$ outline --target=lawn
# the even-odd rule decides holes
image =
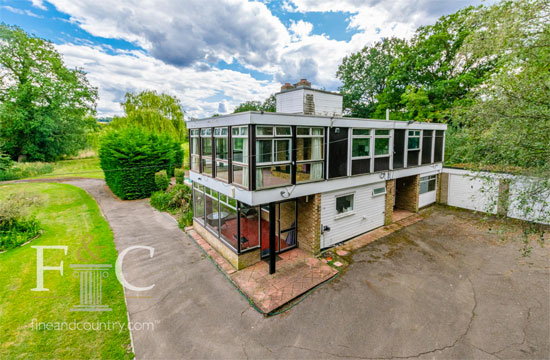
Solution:
[[[39,196],[39,204],[31,210],[41,223],[44,234],[29,244],[0,254],[0,358],[6,359],[21,358],[132,358],[123,288],[116,278],[114,267],[117,255],[111,230],[94,200],[83,190],[68,184],[29,183],[25,184],[8,184],[0,186],[0,202],[10,193],[25,191]],[[80,280],[73,272],[70,264],[112,264],[107,277],[102,280],[102,304],[109,306],[113,311],[90,312],[86,311],[71,311],[72,307],[80,304]],[[44,266],[58,266],[63,261],[63,276],[57,271],[44,271],[44,285],[49,291],[33,292],[37,282],[36,275],[37,250],[30,246],[63,245],[68,246],[67,254],[63,255],[63,250],[44,249]],[[52,327],[76,324],[81,328],[96,324],[102,324],[101,330],[37,329],[38,323],[51,323]],[[117,324],[117,328],[106,329],[105,324]]]
[[[99,157],[91,157],[89,158],[84,158],[58,161],[54,163],[54,170],[50,173],[38,176],[35,178],[57,178],[70,177],[93,178],[104,179],[104,174],[99,164]]]

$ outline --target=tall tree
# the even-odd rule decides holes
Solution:
[[[276,104],[275,95],[271,94],[263,103],[259,101],[248,101],[241,103],[235,108],[234,113],[244,112],[249,111],[253,111],[276,112]]]
[[[137,126],[158,134],[165,134],[171,136],[181,142],[185,141],[187,134],[184,118],[184,113],[180,101],[175,96],[171,96],[163,93],[159,94],[155,91],[146,90],[136,94],[128,93],[125,96],[125,101],[121,104],[126,115],[122,117],[115,117],[111,123],[112,128],[120,128],[130,126]]]
[[[89,127],[93,127],[94,121],[89,115],[94,114],[97,97],[97,90],[89,84],[84,72],[79,69],[69,69],[65,66],[62,58],[51,42],[30,35],[17,27],[0,24],[0,147],[15,160],[35,160],[48,161],[55,160],[65,155],[74,155],[86,145],[86,132]]]
[[[386,89],[387,81],[391,74],[390,66],[395,61],[400,58],[406,49],[406,42],[398,38],[385,38],[371,46],[366,46],[360,51],[344,58],[336,74],[343,84],[340,88],[340,91],[343,95],[343,104],[345,112],[350,116],[367,118],[375,116],[376,109],[378,105],[378,96]]]

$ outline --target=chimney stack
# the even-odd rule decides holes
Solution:
[[[303,78],[299,80],[299,82],[294,85],[296,88],[300,87],[304,87],[311,88],[311,82],[307,81],[307,79]]]
[[[294,86],[287,82],[288,83],[286,83],[282,86],[281,87],[281,91],[285,91],[289,90],[294,89]]]

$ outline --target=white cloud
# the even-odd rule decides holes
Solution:
[[[313,29],[313,24],[306,22],[302,20],[297,21],[299,22],[291,21],[291,25],[288,29],[293,33],[292,38],[292,40],[297,41],[311,34],[311,33]]]
[[[30,0],[33,6],[42,10],[47,10],[46,6],[44,5],[43,0]]]
[[[10,7],[12,6],[4,5],[6,6],[1,6],[0,8],[6,9],[6,10],[19,15],[25,15],[38,18],[42,18],[42,16],[36,14],[29,10],[24,10],[16,8]]]
[[[87,76],[93,86],[99,87],[98,113],[102,116],[110,116],[121,113],[120,103],[123,99],[125,93],[129,91],[139,91],[147,89],[155,90],[177,96],[181,101],[189,117],[206,117],[218,112],[218,104],[221,100],[211,100],[217,96],[224,95],[222,102],[226,111],[230,111],[241,102],[251,99],[256,100],[264,100],[272,93],[278,90],[279,86],[270,82],[256,80],[249,75],[234,71],[214,69],[207,71],[198,71],[192,68],[180,68],[167,64],[140,51],[126,51],[115,54],[109,54],[103,48],[71,44],[56,45],[59,52],[63,54],[66,65],[70,67],[82,67],[88,74]]]

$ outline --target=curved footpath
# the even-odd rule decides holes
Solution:
[[[170,217],[151,208],[147,200],[123,201],[116,199],[100,179],[73,179],[65,182],[83,188],[95,198],[112,228],[119,253],[133,244],[155,247],[153,258],[144,250],[131,251],[125,258],[123,270],[128,281],[135,286],[155,285],[152,290],[143,292],[126,291],[130,322],[154,324],[154,329],[132,331],[135,353],[138,359],[197,358],[357,358],[380,359],[402,358],[447,359],[480,358],[488,359],[511,358],[546,358],[550,352],[549,269],[550,249],[536,246],[530,258],[524,259],[518,254],[519,242],[503,243],[482,229],[475,214],[436,207],[424,220],[368,245],[354,254],[352,263],[343,276],[317,290],[296,307],[280,316],[266,318],[254,311]]]

